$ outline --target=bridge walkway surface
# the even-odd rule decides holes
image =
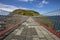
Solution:
[[[29,18],[16,29],[3,40],[60,40],[60,38],[59,38],[50,32],[46,29],[40,25],[31,17]]]

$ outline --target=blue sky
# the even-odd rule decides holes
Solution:
[[[34,10],[42,14],[52,11],[58,9],[60,9],[60,0],[0,0],[0,9],[11,12],[16,9],[23,9]]]

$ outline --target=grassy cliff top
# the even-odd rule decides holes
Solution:
[[[21,9],[18,9],[14,10],[14,11],[9,14],[11,15],[15,15],[13,14],[19,15],[30,16],[41,16],[38,12],[30,10],[25,10]]]

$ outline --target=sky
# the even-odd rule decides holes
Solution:
[[[22,9],[33,10],[39,12],[41,14],[42,14],[55,10],[60,9],[60,0],[0,0],[0,10],[4,10],[9,12],[13,12],[11,11],[18,9]],[[0,14],[1,14],[1,13],[0,12]]]

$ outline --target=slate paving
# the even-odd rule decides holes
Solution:
[[[60,40],[60,38],[57,37],[53,34],[40,25],[36,22],[34,21],[32,17],[30,17],[16,29],[9,35],[3,40]]]

